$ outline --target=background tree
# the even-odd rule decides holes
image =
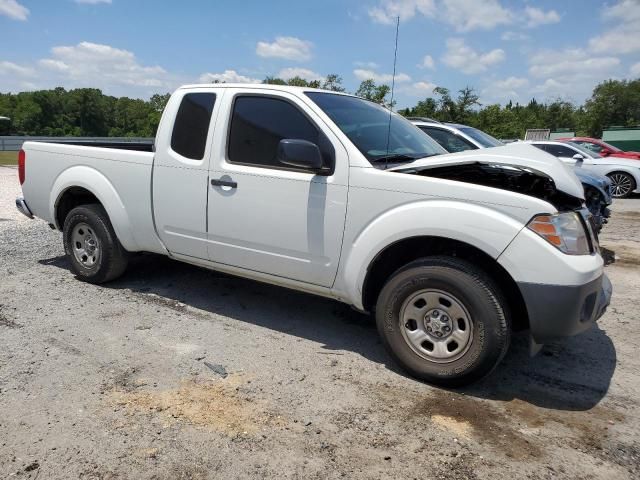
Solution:
[[[600,137],[604,128],[612,126],[635,126],[640,124],[640,80],[608,80],[596,86],[590,98],[581,107],[560,98],[545,104],[533,98],[525,104],[509,102],[504,106],[497,104],[481,105],[476,91],[471,87],[463,88],[454,99],[446,87],[436,87],[431,95],[419,101],[413,106],[398,112],[407,116],[420,116],[472,125],[499,138],[510,139],[523,138],[526,130],[531,128],[570,129],[581,135]],[[11,122],[3,122],[3,132],[14,135],[80,136],[154,136],[170,94],[157,94],[146,100],[107,96],[97,89],[86,88],[67,90],[59,88],[29,92],[0,94],[0,116],[9,117]],[[345,91],[341,77],[331,73],[324,78],[310,81],[299,77],[285,79],[266,77],[262,83],[321,88],[333,91]],[[370,79],[359,84],[356,94],[388,107],[390,87]]]
[[[380,104],[386,107],[390,108],[394,107],[387,101],[387,96],[390,92],[390,86],[383,84],[377,85],[373,79],[369,79],[362,81],[359,87],[355,93],[355,95]]]

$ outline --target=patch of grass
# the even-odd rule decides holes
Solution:
[[[0,151],[0,165],[17,165],[18,159],[18,152],[14,151]]]

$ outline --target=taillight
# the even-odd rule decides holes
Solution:
[[[19,152],[18,157],[18,168],[19,180],[21,185],[24,184],[25,178],[25,164],[26,156],[25,151],[21,149]]]

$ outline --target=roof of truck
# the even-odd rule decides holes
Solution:
[[[194,84],[184,85],[178,88],[178,90],[184,89],[205,88],[245,88],[284,91],[295,92],[308,91],[312,91],[324,93],[329,93],[350,96],[354,96],[354,95],[343,92],[332,91],[324,89],[284,85],[253,83],[207,83],[203,84]]]

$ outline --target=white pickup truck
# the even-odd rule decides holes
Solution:
[[[19,156],[19,174],[24,197],[16,200],[18,208],[29,217],[37,216],[61,232],[71,268],[80,280],[96,283],[112,280],[124,273],[130,252],[155,252],[185,262],[340,300],[361,311],[375,313],[379,333],[393,358],[411,374],[426,381],[447,385],[465,384],[489,374],[508,349],[512,330],[529,329],[534,350],[541,344],[584,331],[602,315],[612,294],[583,197],[583,187],[568,167],[532,146],[523,144],[445,155],[442,148],[408,121],[371,102],[345,94],[294,87],[222,84],[185,86],[174,92],[163,114],[153,149],[145,151],[63,144],[26,142]]]

